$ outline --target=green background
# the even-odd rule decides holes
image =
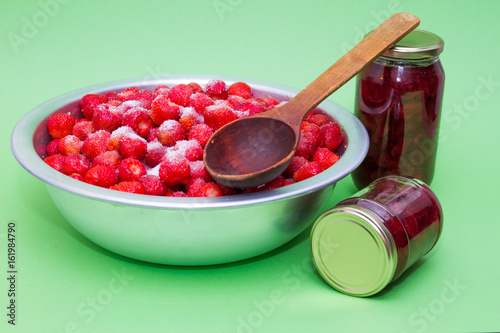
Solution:
[[[88,1],[66,0],[14,1],[0,0],[1,191],[0,254],[0,331],[5,332],[290,332],[320,331],[449,332],[496,331],[500,330],[499,243],[498,196],[500,67],[499,24],[500,1],[405,1],[401,0],[331,1],[210,0],[206,1]],[[97,83],[132,77],[149,79],[168,74],[200,74],[236,76],[274,82],[303,88],[334,62],[364,34],[394,12],[408,12],[420,17],[422,29],[434,32],[445,40],[445,50],[441,57],[446,74],[445,96],[442,112],[441,135],[435,179],[431,186],[441,200],[445,217],[444,232],[436,248],[397,283],[379,296],[365,299],[346,296],[328,287],[311,268],[307,231],[285,246],[265,255],[238,263],[211,267],[184,268],[147,264],[115,255],[93,244],[77,233],[58,212],[48,196],[44,185],[18,165],[10,152],[9,135],[19,118],[39,104],[62,93]],[[7,324],[7,224],[15,220],[18,254],[16,327]],[[330,98],[352,111],[354,103],[354,82],[349,82]],[[356,192],[349,176],[339,182],[331,200],[332,205]]]

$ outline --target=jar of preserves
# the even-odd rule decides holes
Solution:
[[[369,134],[370,142],[368,154],[362,163],[352,174],[353,180],[358,189],[363,188],[376,179],[386,175],[401,175],[417,178],[430,185],[433,177],[438,141],[438,132],[445,76],[439,57],[444,45],[443,40],[435,34],[421,30],[414,30],[358,74],[355,107],[355,114],[365,126]]]
[[[427,185],[418,179],[399,176],[385,176],[378,179],[351,197],[342,201],[318,218],[312,228],[310,242],[313,261],[320,275],[334,288],[344,293],[355,296],[369,296],[378,293],[433,248],[439,239],[443,226],[442,208],[436,196]]]

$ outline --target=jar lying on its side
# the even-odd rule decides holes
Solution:
[[[377,293],[399,277],[403,272],[432,249],[440,236],[442,228],[442,208],[437,198],[427,185],[417,179],[398,176],[386,176],[378,179],[352,197],[342,201],[333,208],[320,216],[315,223],[311,232],[311,248],[313,261],[322,277],[334,288],[344,293],[355,296],[369,296]]]

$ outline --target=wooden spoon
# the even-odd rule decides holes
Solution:
[[[231,187],[247,188],[263,184],[277,177],[286,169],[295,153],[299,142],[301,123],[307,114],[325,99],[393,45],[419,25],[420,19],[410,14],[398,13],[390,17],[298,94],[284,104],[269,111],[242,118],[225,125],[215,132],[206,145],[204,152],[204,160],[207,170],[215,180],[224,185]]]

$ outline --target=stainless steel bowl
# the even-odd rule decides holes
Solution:
[[[346,134],[345,149],[341,158],[336,164],[320,174],[301,182],[273,190],[249,194],[212,198],[182,198],[160,197],[123,193],[94,186],[75,180],[56,171],[44,163],[41,157],[45,152],[45,146],[50,140],[47,128],[47,118],[53,113],[70,112],[80,118],[79,100],[87,93],[104,93],[110,91],[120,91],[132,86],[151,89],[160,84],[172,85],[193,82],[205,85],[214,76],[183,75],[160,77],[154,80],[127,79],[95,85],[73,91],[54,98],[38,106],[21,118],[11,134],[11,148],[16,159],[29,172],[46,183],[48,192],[62,214],[74,228],[89,239],[102,247],[124,256],[153,263],[178,265],[207,265],[225,263],[246,259],[272,250],[286,243],[304,231],[322,212],[334,189],[335,183],[349,174],[359,165],[366,155],[368,147],[368,137],[363,126],[352,113],[330,100],[324,101],[319,107],[324,113],[338,122]],[[280,101],[289,99],[298,93],[299,89],[272,83],[242,78],[228,77],[216,77],[230,84],[241,80],[251,85],[257,97],[273,97]]]

